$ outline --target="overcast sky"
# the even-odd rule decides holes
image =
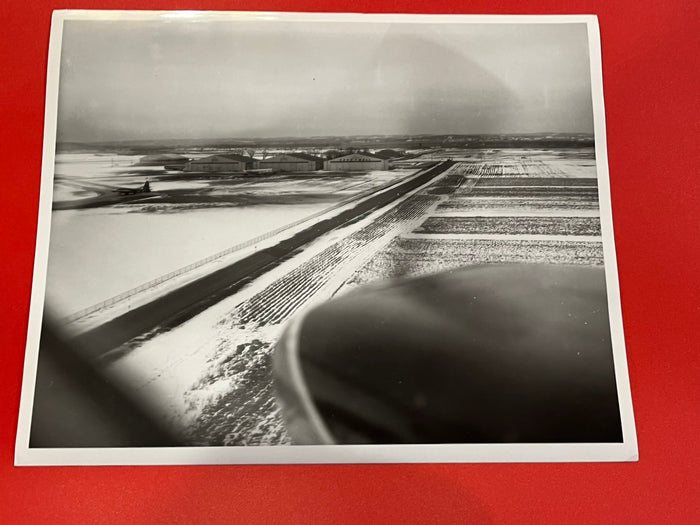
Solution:
[[[495,24],[333,23],[237,21],[188,23],[181,21],[65,21],[59,87],[58,141],[95,141],[176,138],[228,138],[368,134],[448,134],[556,132],[593,132],[587,33],[585,24]]]

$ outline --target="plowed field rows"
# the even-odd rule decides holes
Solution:
[[[541,197],[554,198],[558,197],[579,199],[584,200],[598,200],[598,189],[594,187],[578,187],[574,188],[554,187],[495,187],[489,186],[487,187],[477,184],[471,193],[475,197],[483,196],[492,197],[515,197],[526,198]]]
[[[593,187],[597,188],[597,178],[577,178],[555,177],[530,177],[526,178],[518,177],[509,177],[505,176],[498,178],[493,178],[483,182],[480,186],[526,186],[530,187],[535,186],[550,186],[554,187],[565,186],[569,187],[572,186]]]
[[[436,233],[440,234],[451,233],[474,234],[541,235],[600,235],[600,220],[596,217],[430,217],[417,229],[415,233]]]
[[[429,217],[414,231],[416,235],[397,239],[366,263],[353,277],[351,283],[357,284],[406,275],[418,275],[473,264],[546,262],[556,264],[603,264],[602,243],[590,239],[601,235],[597,182],[595,171],[591,171],[593,155],[591,151],[560,156],[555,152],[510,152],[499,157],[499,152],[478,152],[478,157],[458,163],[450,169],[449,183],[456,191],[448,192],[444,186],[434,193],[444,195],[433,216]],[[522,237],[533,235],[558,236],[558,239],[526,239]],[[460,175],[464,179],[460,185],[456,180]],[[477,238],[494,235],[498,238]],[[439,233],[441,238],[430,238]],[[571,240],[560,238],[571,235]]]
[[[515,210],[521,208],[544,209],[598,209],[598,200],[584,200],[573,198],[563,198],[565,197],[553,198],[546,197],[538,198],[516,198],[518,197],[504,198],[491,197],[485,198],[471,198],[455,196],[449,200],[440,203],[437,207],[438,211],[454,211],[474,209],[508,208]]]
[[[471,240],[444,239],[434,240],[428,239],[398,238],[354,274],[350,284],[358,285],[389,278],[420,275],[458,268],[466,265],[490,263],[537,263],[603,265],[602,243],[569,241],[486,240],[479,239]]]
[[[515,161],[505,162],[494,162],[490,161],[480,162],[469,161],[461,163],[463,167],[460,173],[467,176],[476,175],[486,177],[516,177],[525,178],[538,177],[543,175],[552,177],[565,175],[561,170],[546,163],[541,160],[526,158]]]
[[[279,323],[286,319],[315,294],[322,286],[326,284],[340,265],[375,240],[389,232],[390,230],[424,215],[428,207],[434,204],[438,198],[424,195],[417,195],[408,199],[398,206],[382,215],[369,225],[330,246],[273,283],[249,300],[241,304],[237,310],[238,324],[247,325],[251,323],[260,326]]]

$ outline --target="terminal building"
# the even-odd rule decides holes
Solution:
[[[234,154],[219,154],[189,161],[185,166],[184,171],[191,172],[242,172],[255,168],[255,160],[252,158]]]
[[[388,170],[388,160],[366,153],[354,153],[325,161],[324,165],[324,169],[328,171],[343,171],[341,172],[358,171]]]
[[[258,167],[261,169],[270,169],[275,171],[294,172],[307,172],[319,170],[323,167],[323,159],[304,153],[291,153],[289,154],[280,154],[258,161]]]

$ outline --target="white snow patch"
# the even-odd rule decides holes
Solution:
[[[55,311],[68,314],[97,303],[167,273],[324,209],[326,203],[309,205],[267,205],[187,210],[176,213],[129,213],[129,207],[74,210],[57,210],[52,213],[52,220],[47,281],[47,301]]]

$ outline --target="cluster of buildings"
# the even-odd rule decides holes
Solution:
[[[320,170],[339,172],[383,170],[389,169],[389,163],[392,158],[401,157],[401,153],[391,150],[383,150],[375,153],[353,153],[325,160],[319,157],[304,153],[281,153],[261,160],[236,154],[217,154],[185,162],[180,169],[189,172],[242,172],[260,170],[275,172],[310,172]]]

